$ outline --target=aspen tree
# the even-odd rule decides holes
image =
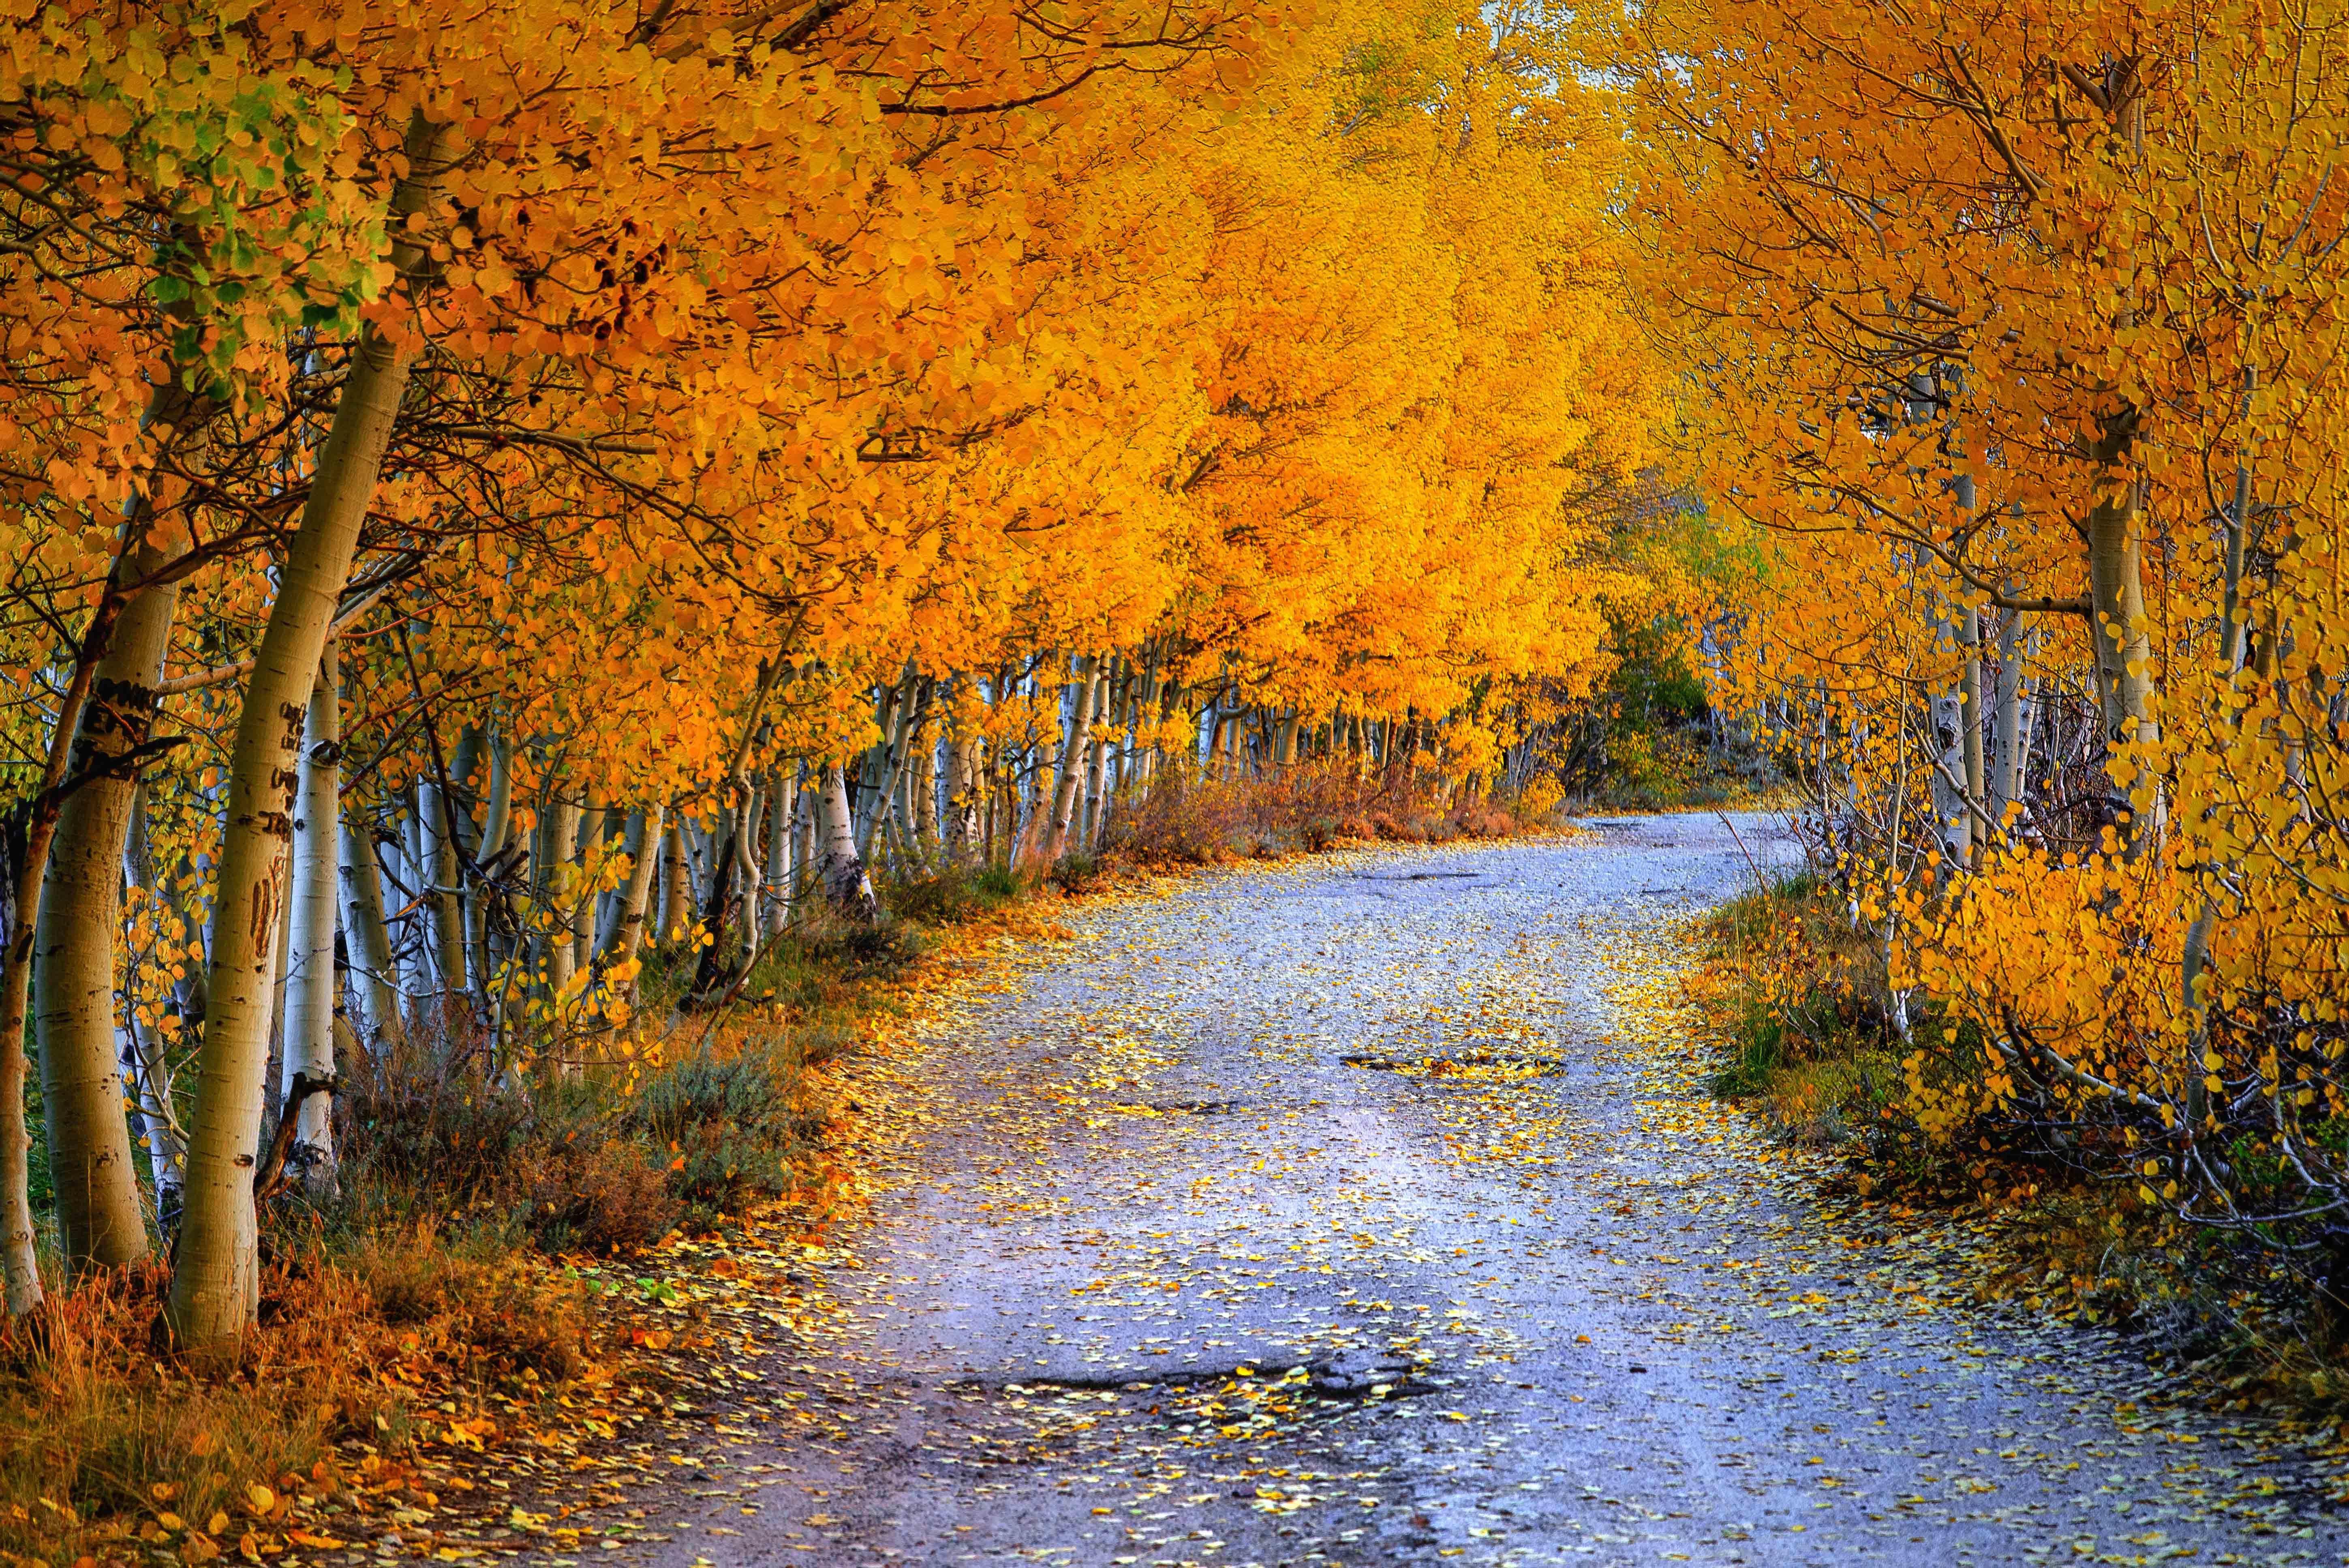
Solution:
[[[404,1044],[406,1021],[401,995],[396,984],[397,963],[384,902],[377,845],[362,814],[346,810],[340,822],[343,840],[338,868],[341,886],[342,917],[365,1040],[370,1048]]]
[[[873,886],[857,847],[844,765],[834,761],[822,768],[823,788],[819,804],[820,847],[814,874],[828,902],[837,911],[853,919],[869,923],[878,913]]]
[[[81,721],[72,767],[89,779],[62,804],[49,853],[34,947],[35,1008],[52,1188],[56,1194],[60,1243],[70,1275],[140,1258],[149,1250],[122,1102],[115,1021],[115,939],[121,919],[119,894],[136,779],[112,769],[150,741],[178,589],[163,583],[130,596],[117,622]],[[150,576],[166,564],[160,552],[142,545],[132,553],[130,570]]]
[[[1072,661],[1068,715],[1065,724],[1055,724],[1057,752],[1054,766],[1056,788],[1049,801],[1050,823],[1042,855],[1047,864],[1058,861],[1066,849],[1071,822],[1081,795],[1087,754],[1091,744],[1091,723],[1095,685],[1095,656],[1087,654]]]
[[[284,766],[295,748],[318,663],[419,342],[403,324],[370,321],[357,344],[246,687],[235,739],[208,957],[210,992],[190,1134],[184,1218],[166,1315],[172,1332],[191,1354],[223,1356],[254,1322],[258,1298],[254,1170],[273,975],[269,957],[280,936],[295,775]],[[407,131],[407,169],[388,206],[396,223],[431,207],[457,148],[452,131],[418,112]],[[428,258],[409,239],[394,239],[391,265],[402,279],[420,278]]]
[[[281,1096],[299,1098],[294,1154],[308,1189],[322,1197],[337,1190],[331,1113],[331,1087],[336,1079],[334,1029],[338,983],[334,963],[340,830],[338,799],[340,681],[335,640],[328,638],[308,700],[299,754],[287,931],[290,952],[286,984]]]

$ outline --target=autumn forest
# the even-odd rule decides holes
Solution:
[[[890,1256],[875,1194],[1015,1142],[1075,1218],[1123,1212],[1075,1139],[1130,1138],[1133,1169],[1171,1170],[1245,1130],[1262,1182],[1350,1140],[1282,1121],[1367,1092],[1464,1171],[1507,1127],[1507,1192],[1404,1207],[1364,1233],[1501,1212],[1578,1238],[1648,1212],[1650,1180],[1572,1222],[1557,1167],[1586,1122],[1643,1161],[1681,1146],[1729,1186],[1793,1171],[1855,1237],[1978,1219],[2000,1238],[1971,1298],[2142,1334],[2197,1398],[2326,1432],[2349,1344],[2349,21],[2318,4],[1434,5],[1420,0],[698,3],[0,4],[0,1550],[12,1563],[335,1559],[373,1508],[414,1511],[384,1549],[441,1558],[579,1550],[569,1503],[439,1466],[587,1427],[620,1448],[688,1406],[667,1383],[637,1429],[612,1411],[688,1345],[717,1357],[743,1279],[792,1293],[758,1333],[812,1344],[854,1316],[839,1248]],[[1372,1532],[1302,1534],[1298,1476],[1399,1474],[1310,1447],[1499,1359],[1562,1366],[1605,1331],[1557,1352],[1438,1351],[1436,1332],[1268,1350],[1174,1383],[1056,1369],[1052,1387],[1229,1450],[1234,1552],[1282,1561],[1413,1562],[1450,1527],[1436,1504],[1356,1500]],[[1318,1001],[1265,989],[1334,961],[1356,899],[1380,973],[1477,1006],[1364,1014],[1307,1069],[1278,1055],[1381,988],[1364,957]],[[1188,953],[1101,977],[1062,1066],[1018,1054],[1068,1006],[1009,954]],[[1060,1526],[1053,1506],[992,1514],[941,1480],[940,1528],[1014,1556]],[[2023,1549],[1956,1512],[1893,1555]],[[1587,1540],[1497,1507],[1460,1550]],[[1091,1450],[1004,1392],[1030,1465]],[[495,1484],[497,1539],[419,1522]],[[920,1510],[820,1537],[818,1562],[917,1528]],[[1105,1507],[1068,1514],[1073,1562],[1112,1559]],[[1223,1007],[1176,1029],[1175,980],[1215,973]],[[1031,1202],[997,1192],[940,1233],[987,1233]],[[1333,913],[1293,930],[1276,895],[1295,882]],[[610,1532],[629,1563],[710,1561]],[[1368,1283],[1325,1310],[1394,1310]]]

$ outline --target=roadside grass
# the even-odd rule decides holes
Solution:
[[[1778,1140],[1821,1155],[1821,1198],[1893,1216],[1936,1216],[1969,1237],[1951,1253],[1976,1298],[2114,1331],[2171,1384],[2169,1396],[2234,1412],[2260,1408],[2301,1430],[2349,1414],[2349,1311],[2309,1295],[2279,1268],[2247,1269],[2243,1249],[2222,1233],[2179,1225],[2165,1208],[2142,1203],[2131,1184],[2097,1181],[2036,1130],[1987,1115],[1929,1138],[1909,1110],[1909,1073],[1968,1074],[1980,1068],[1983,1042],[1928,996],[1908,998],[1910,1038],[1899,1038],[1881,944],[1820,878],[1806,872],[1759,880],[1702,922],[1698,996],[1725,1040],[1711,1087],[1717,1097],[1746,1105]]]

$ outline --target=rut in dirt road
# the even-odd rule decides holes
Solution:
[[[1894,1211],[1816,1208],[1807,1177],[1702,1091],[1703,1055],[1690,1040],[1677,923],[1793,851],[1764,819],[1685,818],[1604,824],[1573,840],[1340,856],[1202,879],[1166,895],[1080,909],[1077,936],[1013,985],[968,984],[925,1022],[919,1057],[894,1067],[890,1191],[822,1265],[831,1302],[759,1360],[695,1485],[611,1559],[661,1565],[901,1562],[1176,1564],[1604,1562],[1744,1563],[2339,1561],[2348,1542],[2304,1457],[2260,1428],[2223,1429],[2144,1398],[2145,1372],[2097,1331],[1959,1306],[1954,1272]]]

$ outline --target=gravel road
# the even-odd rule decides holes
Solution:
[[[618,1562],[687,1564],[1043,1562],[1057,1564],[2106,1563],[2341,1562],[2349,1541],[2302,1454],[2274,1432],[2166,1409],[2142,1392],[2148,1374],[2099,1330],[1957,1305],[1950,1257],[1891,1211],[1816,1208],[1809,1176],[1702,1090],[1702,1054],[1689,1045],[1676,923],[1794,851],[1766,820],[1685,817],[1596,822],[1568,840],[1340,855],[1202,878],[1150,897],[1076,906],[1073,941],[973,974],[917,1022],[918,1049],[874,1088],[884,1184],[869,1222],[801,1264],[812,1307],[736,1369],[720,1444]]]

